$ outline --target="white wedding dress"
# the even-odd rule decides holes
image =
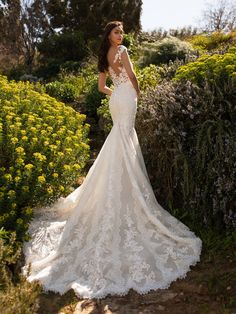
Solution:
[[[23,250],[26,261],[22,271],[29,281],[39,280],[42,284],[44,290],[58,292],[62,294],[72,288],[79,298],[102,298],[109,294],[126,295],[131,287],[142,295],[152,289],[161,289],[168,288],[172,282],[179,278],[184,278],[189,270],[191,265],[195,265],[200,259],[202,241],[185,225],[160,206],[155,197],[148,177],[134,126],[137,107],[137,95],[121,61],[121,55],[125,47],[121,45],[114,61],[119,63],[119,74],[109,65],[109,72],[114,84],[114,89],[110,98],[109,106],[113,122],[113,126],[101,150],[82,184],[65,198],[62,197],[50,207],[35,209],[35,215],[30,225],[29,231],[32,237],[30,241],[24,243]],[[31,265],[30,273],[27,273],[29,264]]]

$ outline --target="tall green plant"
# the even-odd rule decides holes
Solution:
[[[202,88],[188,81],[171,82],[165,81],[156,88],[143,95],[141,99],[136,122],[137,130],[147,166],[154,187],[161,202],[174,211],[178,209],[177,214],[194,224],[216,227],[232,227],[235,223],[233,216],[235,205],[235,183],[236,174],[234,165],[236,158],[236,130],[235,126],[236,112],[236,105],[235,82],[232,78],[219,85],[206,83]]]
[[[4,233],[3,229],[0,229],[0,312],[3,314],[13,314],[11,313],[20,314],[36,314],[39,308],[39,300],[38,296],[41,291],[40,285],[36,282],[31,283],[27,281],[25,277],[20,274],[14,274],[11,269],[16,268],[16,264],[19,258],[20,254],[20,248],[15,249],[16,241],[16,234],[12,233],[9,237],[9,239],[7,235],[8,240],[4,239],[3,233]]]

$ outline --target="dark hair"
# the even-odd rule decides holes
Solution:
[[[108,71],[108,65],[107,54],[111,44],[108,37],[113,28],[120,26],[123,28],[123,22],[119,21],[112,21],[108,23],[107,23],[105,27],[105,31],[103,37],[100,47],[98,55],[98,70],[101,72]]]

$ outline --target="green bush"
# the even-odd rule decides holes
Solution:
[[[60,65],[60,69],[59,76],[61,71],[65,71],[69,73],[71,73],[79,71],[81,67],[81,63],[80,61],[76,61],[71,60],[67,61]]]
[[[64,68],[60,68],[62,69],[58,75],[58,80],[63,83],[69,83],[75,86],[78,94],[85,94],[89,91],[90,87],[90,82],[94,81],[97,77],[97,67],[95,63],[91,60],[92,61],[84,62],[78,70],[72,72]]]
[[[75,100],[76,96],[76,87],[72,84],[68,83],[64,83],[57,81],[53,81],[55,82],[48,83],[45,85],[46,89],[46,92],[51,96],[56,98],[57,100],[62,101],[68,103],[68,102],[72,102]]]
[[[60,86],[68,85],[73,86],[74,93],[73,97],[76,102],[80,104],[80,108],[86,113],[93,116],[96,115],[96,109],[101,100],[105,96],[98,91],[98,78],[96,64],[92,62],[85,62],[78,71],[72,72],[62,69],[61,70],[58,76],[59,83],[57,84]]]
[[[16,274],[12,269],[16,270],[15,269],[17,264],[19,260],[20,252],[20,248],[15,249],[16,241],[15,233],[12,233],[7,239],[3,239],[3,230],[0,229],[0,312],[3,314],[23,314],[36,314],[39,307],[39,300],[38,296],[42,289],[40,285],[36,282],[31,283],[26,280],[26,278],[21,275]]]
[[[98,91],[98,77],[96,64],[92,60],[91,62],[87,62],[83,64],[80,70],[72,73],[62,69],[58,77],[61,85],[69,84],[73,86],[76,92],[74,96],[75,96],[75,100],[79,101],[81,106],[83,107],[83,111],[87,114],[91,116],[98,116],[96,111],[98,106],[100,105],[101,101],[105,96],[104,94]],[[108,77],[107,84],[110,87],[111,81]]]
[[[25,74],[26,69],[25,68],[24,64],[18,64],[11,66],[11,67],[6,70],[5,70],[0,74],[5,75],[11,80],[13,79],[16,80],[20,80],[20,77]]]
[[[143,92],[148,91],[149,88],[154,88],[160,81],[161,76],[160,73],[159,68],[153,64],[151,64],[143,69],[135,68],[137,77],[139,84],[140,88]]]
[[[227,34],[226,34],[222,32],[212,32],[214,33],[201,34],[193,36],[189,41],[193,46],[194,48],[199,50],[201,52],[205,52],[218,49],[222,49],[223,48],[229,44],[231,44],[235,41],[236,37],[236,33],[235,32],[231,32]]]
[[[132,56],[132,57],[137,53],[138,45],[138,43],[136,37],[134,33],[127,33],[129,34],[124,34],[124,36],[122,44],[128,48],[130,56],[131,54]]]
[[[62,61],[62,62],[69,61],[81,61],[86,55],[87,57],[87,52],[86,45],[83,33],[79,31],[69,32],[62,33],[55,33],[49,36],[44,38],[43,41],[38,44],[38,49],[41,55],[41,61],[46,61],[50,59]]]
[[[187,60],[188,57],[194,54],[194,52],[190,43],[180,40],[174,37],[165,38],[158,42],[152,43],[145,43],[142,53],[142,57],[140,60],[140,66],[143,67],[147,66],[151,64],[159,65],[163,64],[167,64],[171,61],[175,61],[176,59],[183,60]]]
[[[96,79],[91,82],[90,83],[90,87],[86,95],[85,96],[85,102],[86,112],[87,112],[89,116],[96,116],[97,112],[97,109],[101,103],[101,100],[105,98],[105,94],[98,91],[98,80]]]
[[[36,92],[33,85],[28,82],[8,82],[6,78],[0,76],[0,100],[1,104],[0,119],[0,226],[8,230],[15,230],[17,234],[17,239],[21,241],[27,239],[26,231],[32,215],[32,208],[36,206],[51,203],[64,193],[69,193],[70,187],[80,175],[89,157],[88,133],[89,125],[85,123],[85,115],[80,114],[70,107],[43,93]]]
[[[39,65],[34,71],[34,75],[49,80],[55,79],[59,72],[61,68],[71,68],[71,67],[75,69],[79,67],[83,59],[88,56],[88,51],[84,37],[84,34],[80,31],[67,31],[63,33],[56,33],[46,37],[38,45],[38,49],[40,53]]]
[[[235,186],[236,170],[235,166],[236,154],[236,127],[235,123],[236,113],[235,80],[229,79],[219,85],[206,83],[202,88],[188,81],[164,81],[141,97],[136,120],[136,127],[146,164],[158,199],[162,205],[190,224],[198,226],[229,228],[236,224],[235,209]]]
[[[189,63],[180,67],[176,72],[175,78],[176,80],[185,79],[195,82],[199,85],[204,84],[204,81],[207,80],[211,82],[215,82],[219,83],[226,80],[230,77],[236,77],[236,48],[232,46],[227,53],[223,54],[204,55],[199,58],[194,62]]]
[[[163,64],[163,65],[158,67],[158,71],[160,75],[160,80],[162,81],[164,79],[168,80],[172,80],[174,78],[179,67],[184,65],[186,63],[182,60],[174,60],[176,61],[171,61],[167,64]]]
[[[97,109],[97,114],[99,118],[99,128],[104,132],[105,136],[107,136],[111,129],[113,124],[109,108],[109,96],[106,96],[105,98],[101,100],[101,104]]]
[[[59,60],[49,59],[48,59],[46,63],[41,64],[36,68],[33,70],[33,74],[38,77],[42,78],[47,81],[52,81],[54,78],[55,80],[57,76],[60,71],[60,69],[63,64],[63,62]],[[16,79],[16,77],[11,75],[12,76],[7,76],[11,79]]]

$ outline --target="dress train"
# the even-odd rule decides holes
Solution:
[[[125,72],[117,77],[109,68],[115,87],[109,102],[109,106],[113,122],[113,126],[83,183],[65,198],[60,198],[53,206],[35,209],[35,216],[30,225],[29,231],[32,237],[30,241],[24,243],[23,250],[26,262],[22,270],[29,281],[39,280],[42,284],[45,291],[54,291],[62,294],[72,288],[78,297],[89,298],[102,298],[109,294],[125,295],[132,288],[142,294],[154,289],[161,289],[168,288],[172,282],[179,278],[185,277],[191,266],[196,264],[200,259],[202,241],[189,228],[163,208],[157,201],[153,192],[147,173],[134,124],[137,107],[137,95]],[[29,264],[31,267],[29,276],[27,272]]]

